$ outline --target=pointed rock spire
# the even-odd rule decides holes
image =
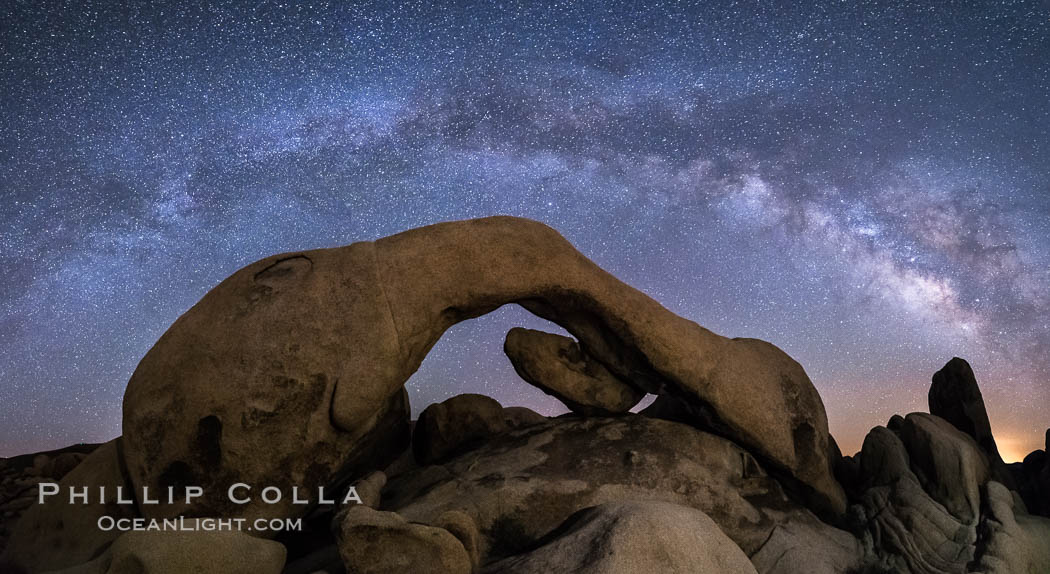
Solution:
[[[964,360],[955,356],[940,370],[934,374],[928,396],[930,413],[946,420],[958,429],[974,438],[977,443],[995,462],[1002,463],[991,429],[982,395],[971,366]]]

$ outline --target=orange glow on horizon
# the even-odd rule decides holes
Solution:
[[[1007,463],[1022,462],[1025,457],[1032,452],[1044,448],[1043,437],[1040,433],[1026,433],[1016,434],[1001,431],[997,433],[992,430],[1001,458]],[[856,456],[861,449],[866,432],[848,432],[842,431],[841,436],[835,436],[843,455]]]
[[[1034,443],[1030,440],[1026,440],[1011,435],[995,436],[997,447],[1002,458],[1006,463],[1020,462],[1030,453],[1043,447],[1043,445]]]

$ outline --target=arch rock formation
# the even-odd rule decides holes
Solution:
[[[305,507],[293,505],[290,489],[298,485],[301,497],[315,496],[314,489],[383,467],[389,455],[403,451],[408,439],[408,403],[403,386],[447,328],[512,302],[565,328],[577,341],[584,360],[598,364],[620,384],[677,402],[693,424],[732,440],[754,455],[808,506],[823,516],[840,516],[846,499],[830,468],[832,448],[824,405],[802,367],[774,345],[760,340],[725,338],[673,313],[594,264],[549,226],[523,218],[492,217],[431,225],[370,242],[270,257],[242,268],[213,289],[170,327],[137,366],[125,393],[123,427],[127,469],[137,491],[165,492],[167,487],[202,486],[207,494],[186,507],[176,505],[141,506],[146,517],[185,515],[258,517],[301,514]],[[249,504],[231,506],[225,487],[234,482],[285,487],[285,495],[278,504],[265,504],[255,492]]]

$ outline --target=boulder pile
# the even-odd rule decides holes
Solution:
[[[975,377],[967,362],[954,358],[933,377],[929,412],[898,416],[871,431],[858,455],[844,458],[829,433],[824,405],[801,365],[764,340],[724,338],[668,310],[598,267],[551,228],[531,220],[495,217],[435,225],[345,247],[279,255],[249,265],[219,284],[170,327],[138,365],[125,391],[123,436],[90,451],[4,461],[0,571],[84,573],[148,572],[433,573],[633,572],[860,573],[1050,573],[1050,456],[1039,450],[1017,465],[1004,464],[998,453]],[[563,327],[571,336],[516,328],[507,333],[503,350],[521,378],[563,402],[571,412],[553,419],[479,395],[462,395],[428,406],[413,423],[404,384],[446,329],[512,302]],[[294,521],[289,530],[131,531],[98,528],[107,519],[162,523],[167,520]],[[93,497],[86,504],[35,503],[37,477],[67,488],[132,492],[130,505]],[[647,394],[659,395],[648,409],[631,412]],[[260,495],[263,488],[285,494],[275,499]],[[245,497],[230,498],[234,484]]]

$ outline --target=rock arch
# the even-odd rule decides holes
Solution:
[[[448,327],[512,302],[567,329],[579,342],[580,350],[621,381],[642,391],[673,397],[698,421],[743,445],[776,471],[818,511],[841,514],[846,501],[830,470],[827,418],[820,398],[801,366],[773,345],[754,339],[727,339],[673,313],[592,263],[552,228],[534,221],[507,216],[429,225],[371,242],[264,258],[240,270],[214,288],[170,327],[138,365],[125,393],[123,426],[128,469],[137,489],[179,486],[164,480],[175,467],[181,481],[212,488],[190,508],[163,506],[143,508],[145,516],[188,514],[256,517],[302,513],[288,502],[268,507],[255,502],[234,508],[225,501],[225,485],[231,482],[311,488],[382,464],[383,454],[402,450],[407,439],[407,403],[402,386]]]

